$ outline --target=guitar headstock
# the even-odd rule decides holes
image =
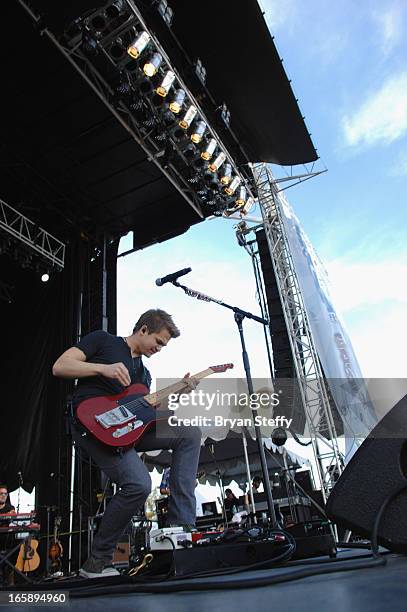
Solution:
[[[210,370],[211,369],[216,373],[220,373],[224,372],[229,369],[233,369],[234,365],[233,363],[230,363],[226,364],[210,366]]]

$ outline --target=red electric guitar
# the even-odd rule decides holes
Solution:
[[[120,394],[112,396],[103,396],[91,398],[83,401],[78,405],[76,414],[79,421],[90,433],[103,443],[110,446],[126,448],[134,445],[148,429],[152,427],[160,417],[154,408],[172,394],[180,394],[188,388],[182,380],[154,393],[148,393],[148,389],[143,384],[133,384]],[[233,368],[233,364],[225,364],[210,367],[192,377],[200,380],[212,374],[224,372],[228,369]],[[168,418],[168,413],[162,413],[161,418]]]

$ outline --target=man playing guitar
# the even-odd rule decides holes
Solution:
[[[91,555],[80,569],[80,576],[88,578],[117,575],[118,571],[111,566],[113,553],[118,541],[130,519],[144,503],[151,490],[151,479],[148,471],[138,455],[140,451],[164,449],[172,449],[172,465],[170,481],[171,494],[168,511],[168,524],[190,526],[195,524],[196,507],[194,489],[200,450],[201,434],[200,428],[183,426],[171,427],[162,420],[159,438],[155,428],[149,429],[134,448],[125,448],[120,451],[105,445],[90,434],[85,435],[77,422],[72,424],[72,435],[75,442],[85,449],[100,468],[118,487],[118,491],[107,506],[98,531],[94,538]],[[100,330],[89,334],[59,357],[53,367],[53,373],[56,377],[79,379],[74,396],[74,407],[88,398],[120,394],[131,384],[140,383],[149,389],[151,381],[150,373],[142,362],[142,356],[149,358],[167,345],[170,339],[178,337],[180,333],[169,314],[162,310],[148,310],[141,316],[129,337],[118,337]],[[183,378],[186,393],[196,387],[197,381],[188,374]]]

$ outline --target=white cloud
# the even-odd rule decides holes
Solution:
[[[407,288],[405,282],[407,275],[407,261],[393,261],[378,263],[348,263],[338,260],[327,265],[335,306],[344,316],[346,326],[360,364],[364,376],[383,378],[407,377],[407,370],[405,356],[405,348],[407,344],[407,328],[405,324],[407,305]]]
[[[292,25],[293,20],[299,7],[295,4],[293,0],[259,0],[259,5],[265,14],[264,17],[270,29],[274,32]]]
[[[346,144],[351,147],[360,146],[372,146],[378,144],[388,144],[404,136],[407,132],[407,71],[390,77],[377,90],[369,96],[353,114],[344,116],[342,120],[343,132]]]
[[[377,305],[389,301],[407,306],[407,286],[405,282],[407,275],[407,262],[400,262],[394,261],[379,263],[347,263],[341,260],[336,260],[326,265],[332,289],[332,293],[336,304],[339,310],[344,313],[360,307]]]
[[[380,11],[375,11],[373,15],[373,20],[377,23],[379,32],[379,40],[382,51],[387,56],[402,39],[403,33],[403,12],[402,7],[399,3],[394,3],[386,9],[381,8]]]
[[[406,303],[402,306],[391,306],[385,312],[373,317],[366,308],[366,319],[363,324],[351,330],[352,343],[359,361],[362,371],[366,377],[375,378],[407,378],[407,373],[405,349],[407,343],[406,316]]]

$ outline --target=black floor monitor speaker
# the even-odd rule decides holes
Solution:
[[[376,517],[382,505],[394,495],[397,494],[385,509],[378,531],[378,540],[381,545],[395,552],[407,553],[407,394],[389,412],[372,431],[352,458],[329,496],[326,509],[329,517],[339,525],[349,529],[360,535],[370,538]]]

